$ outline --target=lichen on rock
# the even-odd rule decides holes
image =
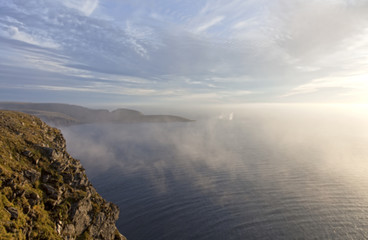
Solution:
[[[91,185],[80,162],[69,155],[66,150],[66,144],[60,130],[50,127],[36,117],[22,113],[7,111],[0,111],[0,235],[6,239],[125,239],[116,228],[115,223],[118,218],[119,210],[117,206],[104,200]]]

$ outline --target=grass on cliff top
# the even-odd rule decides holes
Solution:
[[[55,225],[52,221],[42,202],[31,207],[24,194],[32,192],[37,194],[42,198],[44,193],[39,187],[39,181],[32,184],[23,177],[23,171],[31,169],[39,169],[43,167],[42,162],[38,167],[26,156],[23,153],[27,151],[31,153],[33,159],[42,159],[41,151],[35,147],[38,143],[48,147],[55,147],[54,138],[60,134],[59,130],[49,127],[37,118],[26,114],[8,111],[0,111],[0,239],[26,239],[25,232],[30,232],[31,239],[61,239],[55,231]],[[16,219],[12,219],[10,213],[7,209],[11,207],[17,210],[18,216]]]
[[[27,192],[33,191],[43,198],[43,192],[39,188],[39,181],[33,185],[26,181],[22,175],[23,171],[31,169],[40,169],[46,167],[42,160],[38,166],[37,166],[24,154],[27,150],[33,159],[42,159],[42,155],[39,149],[34,146],[40,145],[51,148],[55,147],[55,139],[60,135],[60,131],[49,127],[37,118],[25,114],[8,111],[0,111],[0,168],[1,175],[0,182],[1,186],[0,193],[0,233],[1,239],[25,239],[24,232],[27,230],[31,233],[31,239],[60,239],[55,230],[55,225],[52,221],[49,214],[45,209],[43,202],[31,207],[24,195],[16,196],[16,190]],[[17,219],[11,219],[11,215],[6,209],[10,207],[16,208],[18,215]],[[13,180],[13,185],[4,183],[9,180]],[[30,226],[29,222],[32,222],[32,229],[28,229]],[[64,208],[63,215],[68,210]],[[26,213],[31,211],[32,215]],[[51,168],[49,172],[54,172]]]
[[[71,206],[75,203],[86,197],[87,193],[83,188],[78,189],[64,183],[63,177],[60,172],[53,168],[49,157],[41,147],[46,147],[56,149],[59,151],[65,151],[65,142],[61,134],[60,130],[50,127],[36,117],[27,114],[16,112],[0,110],[0,240],[5,239],[26,239],[26,233],[28,232],[30,239],[61,239],[56,230],[56,222],[61,221],[65,224],[71,223],[69,217]],[[47,184],[51,184],[55,188],[63,189],[63,196],[58,203],[51,208],[49,207],[53,200],[49,198],[42,187],[41,178],[47,175]],[[91,197],[93,212],[97,214],[101,210],[104,201],[98,193],[94,191]],[[25,174],[26,170],[39,173],[40,179],[32,182]],[[40,197],[40,201],[32,205],[27,195],[32,193],[36,194]],[[9,208],[17,209],[18,215],[17,219],[12,219]],[[88,232],[82,233],[81,239],[89,239]]]

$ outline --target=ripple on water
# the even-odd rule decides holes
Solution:
[[[130,239],[194,239],[199,240],[234,239],[368,239],[368,192],[366,188],[368,181],[366,157],[368,152],[365,148],[359,147],[348,149],[351,139],[339,139],[339,145],[325,141],[326,132],[321,139],[310,141],[309,137],[319,132],[298,136],[296,144],[291,136],[289,141],[287,137],[295,132],[290,131],[274,130],[275,137],[257,135],[255,130],[249,124],[234,132],[234,126],[228,125],[221,129],[221,124],[215,125],[217,133],[212,133],[200,123],[201,129],[192,124],[178,130],[156,127],[153,134],[146,130],[148,135],[141,134],[138,143],[136,137],[131,143],[128,137],[120,141],[119,137],[139,130],[121,130],[114,128],[114,148],[108,148],[118,156],[114,161],[122,164],[113,165],[106,171],[95,172],[91,179],[96,188],[105,198],[118,204],[121,211],[117,227]],[[134,148],[135,154],[123,155],[132,151],[124,148]],[[350,156],[346,161],[335,156]],[[367,139],[360,136],[359,141],[364,141],[368,145]],[[334,132],[334,138],[339,137],[339,132]],[[161,134],[167,137],[156,139]],[[109,136],[99,136],[105,140]],[[180,151],[184,148],[191,152]],[[194,136],[186,136],[189,132]],[[350,150],[355,154],[348,154]],[[346,153],[342,154],[342,148]]]

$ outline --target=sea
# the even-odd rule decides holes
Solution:
[[[298,239],[368,239],[368,110],[367,106],[303,105],[253,105],[249,106],[221,108],[197,113],[198,118],[191,122],[114,124],[89,124],[61,128],[67,143],[67,148],[70,154],[81,161],[92,184],[103,197],[119,206],[120,214],[116,227],[130,240],[178,240]]]

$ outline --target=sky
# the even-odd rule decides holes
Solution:
[[[85,105],[118,104],[168,104],[175,105],[214,104],[274,103],[368,103],[368,0],[145,0],[0,0],[0,101],[59,102]]]

